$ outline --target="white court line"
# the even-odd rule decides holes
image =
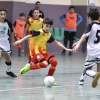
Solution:
[[[29,90],[41,88],[44,88],[46,86],[42,86],[40,87],[28,88],[22,88],[14,89],[10,89],[0,90],[0,92],[12,91],[25,90]],[[69,86],[68,87],[70,86],[71,88],[71,86],[74,87],[79,85],[65,85],[63,86],[54,86],[51,88],[57,88]],[[86,84],[85,86],[90,86],[90,84]],[[48,87],[47,86],[47,88],[48,88]]]

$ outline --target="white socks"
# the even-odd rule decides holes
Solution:
[[[87,70],[86,73],[88,76],[92,77],[96,76],[94,75],[97,73],[92,70]]]
[[[80,80],[84,80],[86,76],[86,72],[84,73],[82,73]]]
[[[5,71],[10,72],[11,70],[11,66],[10,65],[8,66],[7,64],[7,70]]]
[[[96,73],[97,72],[95,72],[92,70],[87,70],[86,72],[82,73],[80,80],[84,80],[85,79],[87,75],[91,77],[94,77]]]

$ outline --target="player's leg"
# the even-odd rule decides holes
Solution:
[[[48,62],[47,62],[42,54],[37,54],[36,59],[37,57],[36,61],[37,59],[37,63],[33,64],[29,64],[29,63],[25,65],[25,67],[20,70],[20,75],[22,75],[30,70],[34,70],[42,68],[46,68],[48,64]]]
[[[98,63],[97,66],[97,74],[96,72],[94,79],[93,77],[92,86],[94,89],[96,87],[98,83],[98,79],[100,78],[100,63]]]
[[[57,61],[53,58],[52,57],[49,61],[49,62],[51,65],[49,70],[47,76],[52,76],[54,73],[56,69],[57,63]]]
[[[82,74],[79,81],[79,85],[83,85],[84,83],[84,79],[85,81],[86,76],[94,77],[96,73],[96,72],[92,70],[93,65],[94,67],[95,62],[91,62],[87,59],[89,58],[87,56],[86,60],[83,73]]]
[[[79,85],[83,85],[84,83],[84,79],[85,81],[86,76],[94,77],[95,73],[92,69],[92,65],[91,67],[85,68],[81,76],[79,81]],[[92,75],[91,76],[91,74],[92,74]]]
[[[18,49],[18,56],[22,56],[22,43],[21,43],[17,45]],[[16,41],[21,39],[19,34],[16,33],[14,36],[15,40]]]
[[[10,54],[6,53],[4,53],[5,57],[5,61],[6,59],[5,63],[7,67],[6,74],[12,77],[17,77],[11,70],[11,66],[12,62],[11,64]]]
[[[63,44],[66,48],[67,46],[68,41],[68,37],[69,33],[66,31],[64,31],[64,42]],[[66,55],[66,50],[65,52],[64,48],[61,54],[62,55]]]
[[[74,38],[76,34],[76,32],[71,32],[69,35],[69,48],[72,49],[72,46],[74,42]],[[68,55],[72,55],[72,52],[69,52]]]

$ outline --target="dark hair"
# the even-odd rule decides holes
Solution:
[[[24,13],[20,13],[20,15],[18,16],[22,17],[20,16],[25,16],[25,14]]]
[[[69,9],[69,11],[72,7],[75,11],[75,7],[74,6],[70,6]]]
[[[0,7],[0,12],[3,11],[5,11],[7,14],[7,9]]]
[[[99,18],[99,12],[97,8],[90,8],[90,10],[87,15],[89,16],[87,17],[89,17],[93,20],[98,20]]]
[[[36,10],[40,11],[39,12],[41,11],[37,8],[35,8],[34,7],[33,12]]]
[[[43,21],[44,25],[45,24],[53,25],[53,19],[49,18],[44,18]]]
[[[42,3],[39,1],[37,1],[35,4]]]

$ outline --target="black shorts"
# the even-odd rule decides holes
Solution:
[[[74,39],[76,35],[76,32],[74,32],[64,31],[64,39]]]

